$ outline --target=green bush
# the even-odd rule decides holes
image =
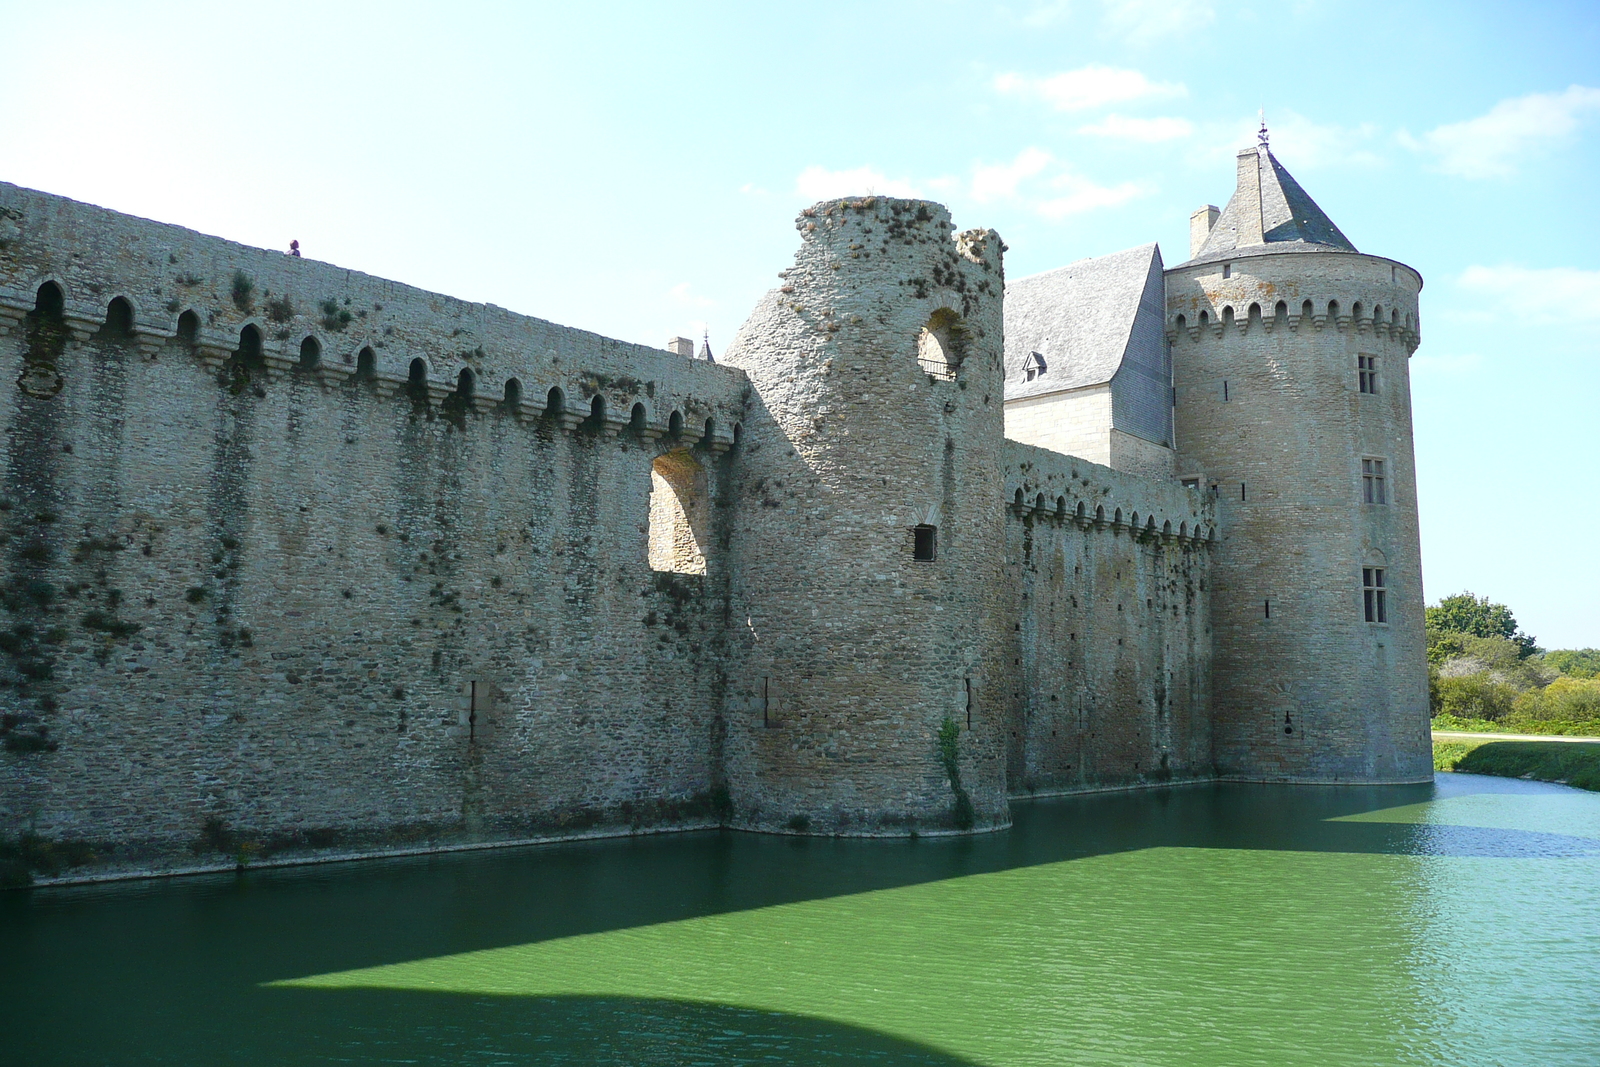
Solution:
[[[1563,722],[1591,722],[1600,725],[1600,679],[1587,679],[1564,677],[1557,679],[1544,688],[1523,693],[1516,698],[1510,720],[1516,722],[1558,721]]]
[[[1442,742],[1435,745],[1435,769],[1563,783],[1588,790],[1600,790],[1600,745],[1575,742],[1470,741],[1466,742]]]
[[[1584,679],[1600,678],[1600,649],[1555,650],[1544,653],[1541,659],[1544,664],[1570,677]]]
[[[1440,714],[1465,719],[1479,719],[1497,722],[1507,717],[1511,712],[1518,695],[1517,689],[1491,677],[1488,671],[1454,677],[1441,677],[1438,685]]]

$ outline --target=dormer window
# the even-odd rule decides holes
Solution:
[[[1025,380],[1030,382],[1043,376],[1047,370],[1047,364],[1041,353],[1034,351],[1029,353],[1025,363]]]

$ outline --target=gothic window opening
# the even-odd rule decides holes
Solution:
[[[134,334],[134,315],[132,305],[126,298],[116,297],[109,303],[106,320],[101,332],[103,337],[114,340],[130,340]]]
[[[913,531],[913,560],[931,562],[936,560],[937,554],[937,527],[930,524],[918,524]]]
[[[1374,395],[1378,394],[1378,356],[1362,354],[1358,356],[1358,385],[1360,393]]]
[[[1386,576],[1384,568],[1368,567],[1363,569],[1363,588],[1365,621],[1369,623],[1386,623]]]
[[[308,336],[301,342],[299,354],[299,366],[303,369],[315,368],[320,362],[321,356],[321,346],[314,337]]]
[[[1387,504],[1385,461],[1380,458],[1362,458],[1363,501],[1368,504]]]
[[[709,542],[710,514],[706,477],[703,467],[686,451],[675,451],[655,459],[652,465],[648,537],[648,558],[650,569],[659,572],[703,575],[708,571],[705,547]]]
[[[371,381],[375,379],[377,371],[376,362],[376,356],[374,350],[369,347],[364,347],[358,352],[355,378],[362,381]]]

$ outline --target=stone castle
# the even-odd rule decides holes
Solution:
[[[1190,260],[1168,269],[1154,244],[1007,283],[994,231],[956,232],[939,204],[874,196],[826,201],[801,212],[796,259],[715,363],[678,338],[660,351],[0,183],[0,380],[3,384],[0,833],[74,844],[106,870],[151,870],[711,825],[827,835],[956,832],[1004,827],[1017,797],[1203,779],[1323,783],[1419,782],[1431,776],[1421,582],[1407,361],[1419,338],[1417,271],[1355,249],[1263,145],[1240,152],[1233,199],[1193,215]]]

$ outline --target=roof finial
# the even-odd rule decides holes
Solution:
[[[1264,106],[1259,110],[1260,126],[1258,133],[1258,139],[1259,143],[1262,148],[1267,148],[1269,141],[1268,129],[1264,117]]]

